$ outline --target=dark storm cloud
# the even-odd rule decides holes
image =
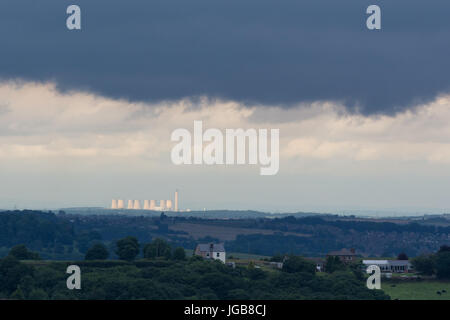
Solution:
[[[391,113],[431,99],[450,89],[450,1],[400,0],[390,1],[342,0],[151,0],[147,1],[139,0],[2,0],[0,4],[0,79],[18,78],[41,81],[55,80],[61,90],[82,89],[113,97],[133,100],[154,101],[204,95],[260,104],[280,104],[288,107],[294,103],[329,99],[343,102],[350,108],[361,107],[364,113]],[[366,9],[369,4],[379,4],[382,9],[382,31],[370,31],[365,28]],[[69,4],[79,4],[82,10],[82,31],[68,31],[65,26],[66,9]]]

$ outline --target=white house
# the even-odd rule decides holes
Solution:
[[[198,244],[195,250],[195,255],[201,256],[206,259],[210,259],[219,260],[223,262],[224,264],[226,261],[226,254],[223,243],[216,244],[212,243],[207,243],[209,244]]]

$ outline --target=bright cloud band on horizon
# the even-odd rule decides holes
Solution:
[[[195,102],[185,99],[179,101],[153,104],[139,103],[130,103],[124,100],[115,100],[82,92],[59,93],[52,83],[41,84],[37,83],[3,82],[0,86],[0,141],[2,158],[29,157],[96,157],[100,156],[123,157],[166,158],[169,165],[169,153],[173,144],[170,140],[170,133],[177,128],[191,128],[194,120],[202,120],[207,127],[222,128],[281,128],[281,157],[286,160],[300,158],[332,159],[336,157],[361,161],[370,160],[393,160],[402,161],[423,160],[429,163],[450,163],[450,96],[441,96],[431,103],[390,116],[368,116],[346,113],[344,106],[330,102],[318,102],[300,105],[289,110],[272,106],[247,106],[231,101],[210,100],[205,97]]]
[[[194,100],[184,99],[177,101],[154,103],[131,103],[125,100],[116,100],[80,91],[59,92],[54,83],[42,83],[10,81],[0,83],[0,165],[24,172],[38,170],[53,161],[74,161],[88,177],[95,177],[98,172],[114,171],[114,166],[120,167],[123,173],[141,171],[150,176],[162,174],[169,175],[173,167],[170,158],[170,151],[174,144],[170,140],[170,133],[177,128],[192,129],[193,120],[202,120],[206,128],[280,128],[280,178],[266,181],[281,189],[288,176],[303,177],[355,176],[364,177],[391,175],[391,168],[404,167],[407,175],[420,176],[433,171],[445,177],[450,167],[450,96],[444,95],[427,104],[392,115],[368,116],[346,112],[345,106],[329,101],[319,101],[287,109],[274,106],[251,106],[232,101],[213,100],[206,97]],[[238,171],[214,166],[204,170],[196,169],[195,175],[226,174],[237,179],[247,178],[242,183],[250,188],[256,183],[264,183],[264,177],[257,177],[257,169],[246,166]],[[70,178],[64,174],[65,166],[53,166],[53,174],[70,184]],[[182,180],[185,172],[192,176],[194,169],[177,168],[170,178]],[[123,182],[124,188],[133,189],[133,183]],[[445,200],[437,204],[450,206]],[[21,161],[26,161],[27,167],[21,167]],[[432,199],[422,205],[432,205]],[[407,197],[400,197],[403,204]],[[294,199],[289,207],[295,207]]]

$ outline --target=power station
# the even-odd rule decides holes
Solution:
[[[127,209],[134,210],[139,210],[143,209],[144,210],[161,211],[165,210],[166,211],[170,211],[179,212],[179,199],[178,190],[176,190],[174,196],[174,201],[170,200],[159,200],[159,206],[156,200],[143,200],[143,207],[141,207],[141,200],[128,200]],[[124,205],[125,201],[120,199],[112,199],[111,209],[125,209]]]

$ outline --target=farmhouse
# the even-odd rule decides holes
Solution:
[[[338,251],[332,251],[327,254],[327,257],[331,256],[338,257],[342,262],[347,263],[351,263],[355,261],[357,256],[355,252],[355,249],[351,249],[349,250],[345,248]]]
[[[207,243],[209,244],[198,244],[195,250],[194,254],[202,257],[206,259],[210,259],[219,260],[223,262],[224,264],[226,261],[226,254],[223,243],[216,244],[212,243]]]

